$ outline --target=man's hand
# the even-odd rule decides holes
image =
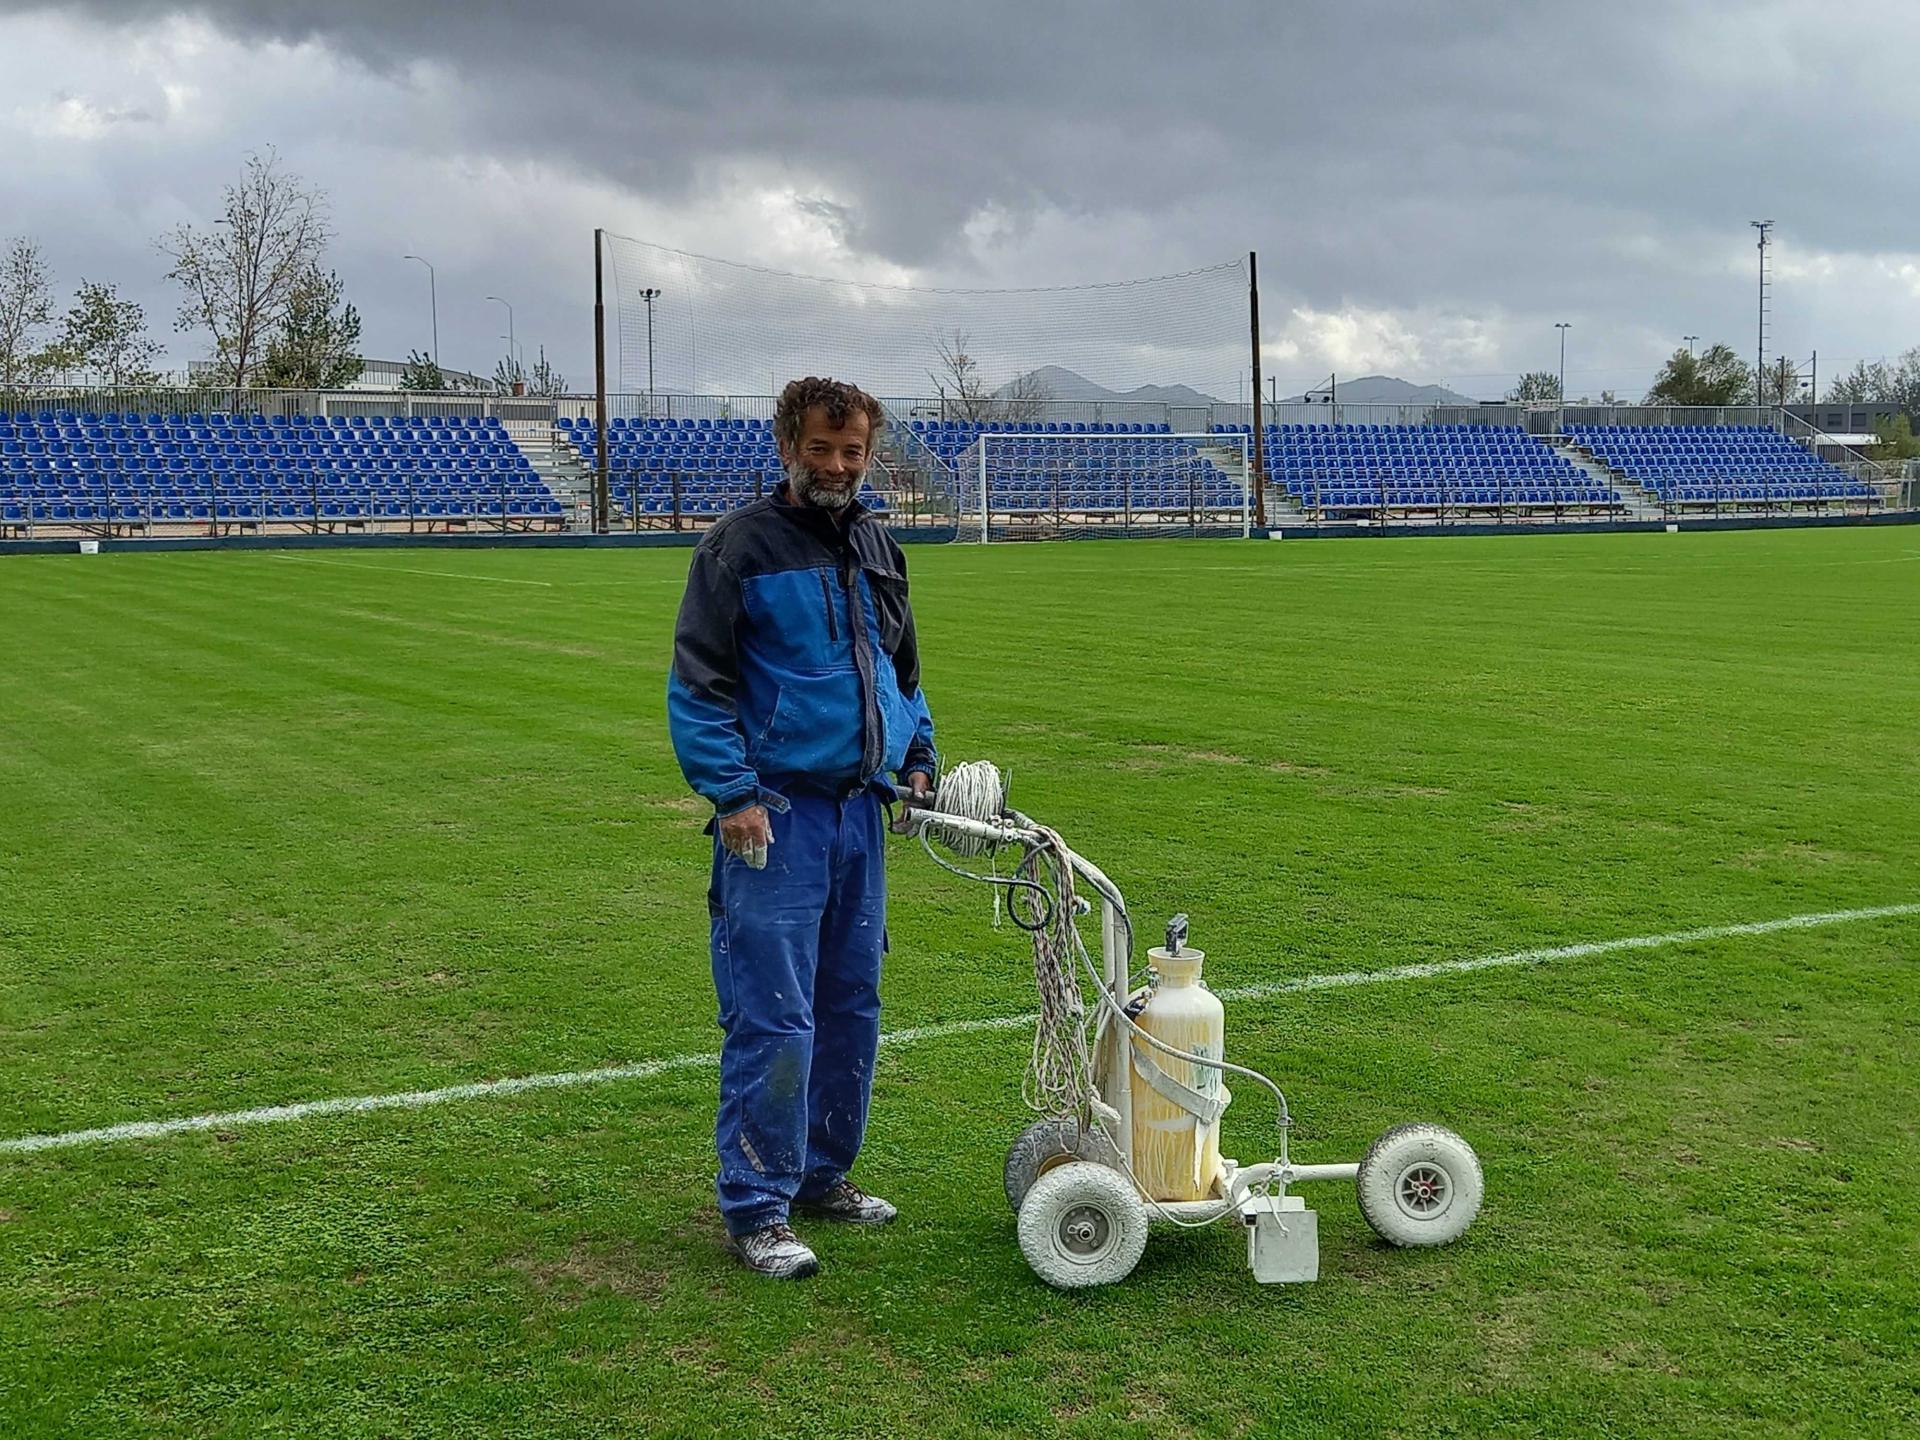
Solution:
[[[930,796],[931,778],[926,772],[915,770],[906,776],[907,786],[914,800],[925,802]]]
[[[765,806],[757,804],[736,813],[719,818],[717,823],[720,840],[726,849],[739,857],[752,869],[765,868],[768,847],[773,843],[769,815]]]

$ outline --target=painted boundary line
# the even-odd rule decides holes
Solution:
[[[678,1071],[718,1068],[718,1053],[699,1053],[587,1070],[530,1075],[416,1091],[318,1100],[0,1140],[0,1153],[20,1153],[168,1137],[179,1134],[393,1109],[418,1109],[447,1103],[498,1098],[537,1091],[647,1079]],[[1410,964],[1377,970],[1312,975],[1268,984],[1222,989],[1221,997],[1232,1000],[1263,999],[1289,994],[1531,966],[1609,954],[1919,915],[1920,902],[1838,911],[1808,913],[1771,920],[1703,927],[1689,930],[1541,948],[1449,961]],[[1037,1018],[1032,1012],[899,1029],[881,1036],[881,1049],[898,1048],[930,1040],[1028,1026]]]

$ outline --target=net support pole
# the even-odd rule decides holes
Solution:
[[[603,291],[603,231],[597,227],[594,232],[594,319],[596,454],[593,485],[592,528],[596,533],[605,533],[610,527],[604,298]]]
[[[1249,268],[1250,339],[1252,371],[1252,450],[1253,472],[1251,479],[1255,525],[1263,530],[1267,524],[1265,493],[1265,459],[1262,399],[1263,395],[1257,266],[1257,252],[1249,251]]]

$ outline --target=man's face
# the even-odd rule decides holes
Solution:
[[[855,498],[868,466],[871,425],[867,415],[858,411],[848,416],[844,426],[831,426],[824,408],[817,405],[803,414],[799,437],[791,444],[781,441],[780,452],[795,500],[831,510],[841,510]]]

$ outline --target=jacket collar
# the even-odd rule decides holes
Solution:
[[[788,513],[798,521],[829,533],[845,535],[871,513],[855,496],[842,510],[836,512],[797,501],[792,495],[789,481],[781,479],[771,496],[775,507]]]

